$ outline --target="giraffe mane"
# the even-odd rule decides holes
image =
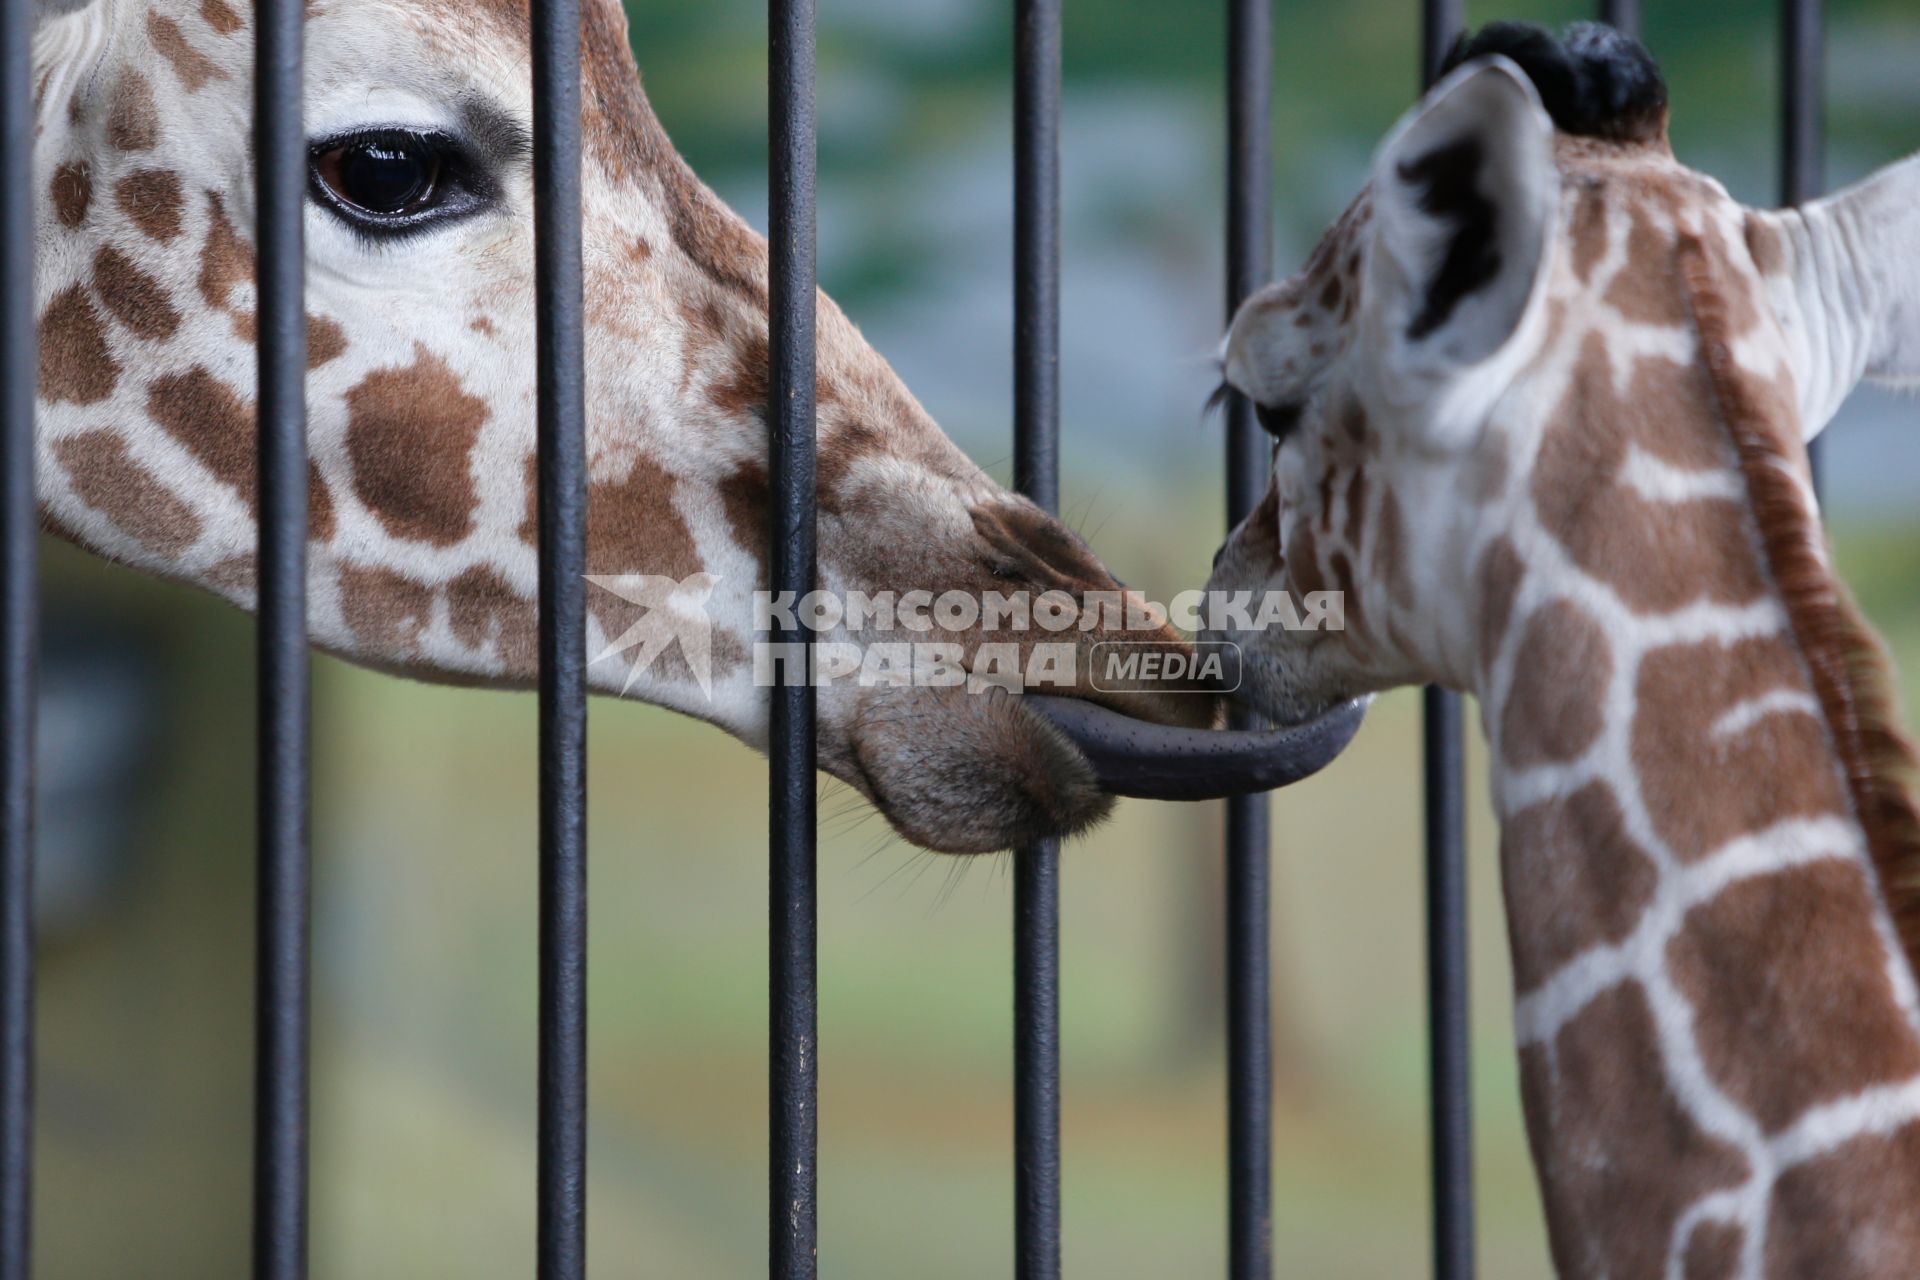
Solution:
[[[1698,235],[1682,232],[1676,250],[1722,423],[1732,439],[1770,573],[1781,591],[1792,634],[1806,662],[1884,898],[1910,966],[1920,973],[1920,818],[1911,787],[1920,763],[1899,724],[1886,651],[1824,554],[1825,536],[1798,476],[1798,460],[1783,439],[1775,390],[1738,365],[1733,353],[1734,328],[1722,269]]]

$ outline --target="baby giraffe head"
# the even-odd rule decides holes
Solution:
[[[1897,1276],[1912,1274],[1920,1199],[1920,824],[1876,646],[1834,576],[1810,481],[1806,446],[1858,380],[1920,377],[1920,162],[1909,160],[1836,197],[1794,212],[1756,213],[1675,160],[1666,140],[1666,92],[1644,49],[1607,29],[1579,25],[1561,42],[1534,28],[1493,26],[1459,48],[1442,82],[1384,143],[1366,190],[1298,276],[1249,300],[1228,337],[1224,371],[1278,438],[1272,488],[1220,552],[1216,591],[1345,592],[1344,630],[1242,635],[1250,700],[1284,721],[1390,685],[1432,681],[1475,693],[1489,744],[1525,1115],[1559,1276]]]
[[[1486,693],[1499,661],[1523,564],[1640,617],[1757,598],[1761,528],[1724,401],[1737,394],[1756,409],[1790,500],[1812,511],[1804,448],[1862,376],[1896,382],[1920,377],[1920,165],[1911,160],[1806,210],[1764,213],[1740,207],[1717,182],[1677,163],[1666,140],[1667,90],[1645,49],[1608,28],[1578,23],[1562,42],[1534,27],[1497,23],[1456,48],[1444,77],[1379,147],[1370,182],[1296,275],[1252,296],[1235,319],[1223,351],[1226,381],[1252,399],[1277,444],[1267,497],[1220,549],[1211,586],[1217,590],[1344,591],[1344,632],[1268,631],[1238,638],[1246,651],[1246,696],[1271,716],[1294,722],[1353,696],[1425,681]],[[1576,628],[1556,638],[1551,667],[1568,671],[1583,642]]]
[[[313,639],[354,661],[429,678],[524,686],[536,667],[533,245],[527,0],[318,0],[307,5],[305,114],[311,170],[306,218]],[[230,0],[42,0],[34,44],[40,373],[38,487],[49,527],[107,556],[253,604],[256,538],[250,6]],[[583,163],[589,474],[588,560],[593,684],[704,717],[756,745],[766,738],[768,697],[751,652],[768,615],[753,604],[767,577],[768,247],[686,169],[643,97],[619,0],[583,3]],[[944,594],[1117,592],[1118,586],[1072,531],[991,481],[953,446],[849,321],[822,297],[819,320],[820,587],[897,603],[894,629],[841,627],[825,637],[870,655],[874,644],[944,643],[965,672],[989,641],[1024,651],[1038,638],[1089,653],[1111,616],[1061,632],[993,634],[976,615],[927,608]],[[935,682],[886,682],[889,661],[873,681],[845,675],[821,694],[822,765],[868,795],[909,838],[938,849],[983,850],[1080,828],[1106,810],[1083,757],[1017,700]],[[1209,719],[1205,700],[1075,686],[1067,689],[1160,720]],[[1165,627],[1131,638],[1178,646]]]

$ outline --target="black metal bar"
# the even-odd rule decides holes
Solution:
[[[539,672],[539,1016],[536,1257],[539,1280],[580,1280],[586,1266],[587,956],[586,735],[587,728],[585,598],[586,490],[580,138],[580,24],[578,0],[536,0],[532,8],[536,297],[540,659]]]
[[[818,1127],[816,702],[811,680],[812,652],[805,632],[781,627],[774,634],[775,643],[802,645],[806,660],[786,667],[772,692],[770,754],[770,1271],[781,1280],[817,1274],[817,1131]],[[772,589],[799,597],[813,589],[816,569],[816,247],[815,8],[813,0],[769,0],[770,210]]]
[[[1443,1280],[1464,1280],[1474,1274],[1473,1192],[1468,1005],[1467,922],[1462,704],[1459,695],[1431,686],[1424,693],[1425,812],[1427,831],[1427,943],[1435,1274]]]
[[[254,129],[257,192],[259,493],[257,1027],[253,1263],[256,1280],[296,1280],[307,1272],[310,930],[310,692],[306,595],[307,461],[304,389],[306,354],[303,223],[307,167],[302,111],[302,0],[261,0],[256,6]]]
[[[1014,476],[1016,489],[1050,512],[1058,508],[1060,174],[1061,0],[1014,0],[1015,237]],[[1060,1217],[1060,1079],[1058,913],[1059,842],[1044,841],[1015,850],[1014,903],[1016,1280],[1057,1280],[1061,1270]]]
[[[1421,66],[1423,87],[1430,87],[1438,77],[1439,69],[1465,24],[1465,0],[1422,0],[1422,41]]]
[[[1431,686],[1423,694],[1430,1089],[1434,1273],[1441,1280],[1466,1280],[1474,1274],[1470,1045],[1469,1041],[1464,743],[1464,720],[1459,694]],[[1464,23],[1464,0],[1423,0],[1423,82],[1430,86]]]
[[[1824,7],[1820,0],[1781,0],[1781,105],[1780,184],[1782,204],[1792,206],[1814,199],[1825,191],[1825,160]],[[1824,491],[1823,441],[1816,439],[1809,450],[1816,494]]]
[[[1627,35],[1638,37],[1641,24],[1641,0],[1601,0],[1601,20]]]
[[[0,5],[0,371],[0,579],[0,1280],[27,1280],[30,1264],[33,1091],[34,949],[33,910],[33,783],[38,619],[33,427],[37,370],[34,309],[34,206],[32,172],[34,121],[31,81],[31,46],[36,9],[32,4]]]
[[[1236,797],[1227,801],[1225,835],[1229,1273],[1236,1280],[1264,1280],[1272,1275],[1271,1106],[1272,1081],[1269,917],[1270,809],[1267,795]],[[1272,33],[1271,0],[1229,0],[1228,49],[1228,158],[1226,300],[1229,323],[1241,303],[1270,278]],[[1238,526],[1258,503],[1271,472],[1266,441],[1245,398],[1234,395],[1227,406],[1226,499],[1228,530]],[[1257,728],[1258,718],[1237,707],[1230,712],[1233,728]]]

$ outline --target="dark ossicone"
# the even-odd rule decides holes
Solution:
[[[1497,54],[1513,60],[1530,78],[1555,124],[1564,133],[1623,142],[1653,142],[1663,137],[1668,105],[1667,86],[1651,54],[1636,40],[1606,25],[1583,22],[1570,25],[1562,38],[1537,24],[1497,21],[1459,39],[1444,64],[1443,74],[1474,58]]]

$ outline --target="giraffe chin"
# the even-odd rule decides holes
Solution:
[[[1102,788],[1093,766],[1062,731],[1023,704],[1026,700],[999,688],[973,693],[963,688],[902,688],[868,701],[852,729],[853,781],[906,839],[935,852],[962,854],[992,852],[1080,834],[1108,816],[1115,802]]]

